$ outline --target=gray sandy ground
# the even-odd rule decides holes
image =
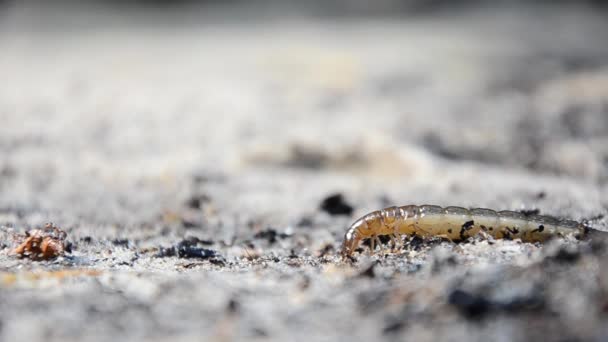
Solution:
[[[464,243],[412,240],[395,254],[358,255],[356,262],[345,262],[336,255],[346,227],[359,216],[387,205],[424,203],[532,211],[578,220],[591,219],[592,226],[608,231],[608,99],[608,23],[602,13],[582,8],[484,10],[402,18],[317,18],[290,16],[272,20],[226,15],[222,21],[211,13],[199,13],[203,19],[154,23],[103,12],[89,18],[16,5],[3,9],[0,29],[0,340],[185,340],[417,340],[605,340],[608,336],[608,246],[602,241],[555,240],[544,245],[477,238]],[[50,220],[67,231],[73,252],[54,261],[32,262],[9,255],[19,234]],[[185,240],[219,253],[212,259],[168,256],[163,252]],[[324,198],[339,192],[354,209],[351,215],[331,215],[319,208]]]

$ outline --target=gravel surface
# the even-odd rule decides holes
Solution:
[[[597,229],[608,231],[608,23],[603,13],[583,8],[513,8],[495,11],[481,9],[397,18],[375,17],[330,18],[290,15],[271,20],[220,11],[200,12],[158,21],[106,11],[71,14],[40,7],[0,4],[0,174],[0,340],[44,341],[171,340],[373,341],[377,339],[431,341],[608,340],[608,242],[555,239],[543,245],[475,238],[463,243],[412,238],[395,254],[356,255],[356,260],[342,260],[336,255],[346,228],[358,216],[389,205],[429,204],[523,210],[588,221]],[[9,255],[24,232],[51,222],[66,231],[71,253],[54,260],[32,261]]]

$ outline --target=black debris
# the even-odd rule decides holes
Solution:
[[[159,257],[171,257],[176,255],[176,252],[175,247],[170,247],[166,248],[164,247],[160,247],[159,250],[159,252],[154,256]]]
[[[357,275],[360,277],[369,278],[375,278],[376,275],[374,269],[378,262],[373,262],[375,263],[372,263]]]
[[[181,222],[182,226],[185,228],[190,228],[188,229],[197,228],[201,228],[202,226],[202,224],[193,220],[186,219],[182,219]]]
[[[331,195],[327,197],[321,202],[320,209],[326,212],[331,215],[351,215],[354,209],[351,205],[346,202],[342,194],[337,193]]]
[[[275,229],[271,228],[267,228],[267,229],[261,231],[255,234],[254,237],[256,239],[263,239],[267,240],[270,244],[274,244],[279,240],[276,238],[284,239],[288,237],[289,237],[289,235],[285,233],[278,233]]]
[[[383,328],[382,333],[386,335],[396,333],[402,330],[405,326],[405,322],[402,320],[395,320],[391,322],[390,322]]]
[[[467,318],[473,320],[479,320],[492,313],[517,314],[524,312],[537,312],[545,309],[545,300],[542,291],[534,291],[523,296],[518,296],[505,300],[492,300],[481,294],[476,294],[460,289],[456,289],[449,294],[448,299],[448,303],[453,306],[463,315]]]
[[[199,241],[204,241],[197,238],[188,238],[190,239],[185,239],[173,246],[167,248],[161,247],[156,257],[166,257],[177,256],[180,258],[188,258],[206,259],[215,264],[224,264],[223,259],[216,251],[209,249],[198,247]]]
[[[238,312],[240,308],[240,303],[235,299],[233,298],[229,300],[227,307],[227,311],[232,314],[238,313]]]
[[[335,251],[334,250],[334,246],[332,244],[328,244],[319,250],[318,255],[320,258],[325,256],[331,252]]]
[[[188,207],[192,209],[200,209],[204,206],[202,205],[211,201],[210,197],[204,194],[197,194],[199,195],[194,195],[187,200],[186,205]]]
[[[456,289],[449,294],[448,299],[448,303],[456,308],[463,315],[470,319],[477,320],[481,318],[491,310],[491,302],[487,300],[484,296],[476,295],[460,289]]]
[[[70,253],[70,255],[73,251],[73,243],[69,241],[68,240],[65,244],[65,252]]]
[[[576,249],[568,248],[565,246],[563,246],[559,248],[555,254],[547,258],[549,260],[553,260],[557,262],[564,263],[572,263],[578,261],[581,255],[580,251]]]
[[[312,227],[313,225],[313,219],[309,217],[305,216],[306,217],[302,217],[298,223],[295,225],[298,227]]]
[[[214,257],[218,254],[214,251],[209,249],[187,246],[177,246],[177,253],[178,257],[183,258],[196,258],[205,259]]]
[[[382,333],[383,335],[387,335],[397,333],[402,330],[405,326],[405,321],[401,319],[391,319],[382,329]]]
[[[110,242],[116,246],[121,246],[128,247],[129,245],[129,240],[127,239],[114,239]]]

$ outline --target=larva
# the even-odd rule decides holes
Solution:
[[[544,241],[554,236],[560,236],[573,235],[579,239],[587,235],[590,231],[599,232],[582,223],[569,220],[559,220],[550,216],[528,215],[513,211],[497,211],[482,208],[470,209],[452,206],[444,208],[433,205],[409,205],[398,207],[391,207],[369,213],[354,222],[346,232],[341,250],[342,256],[351,256],[363,239],[371,239],[371,251],[374,252],[376,243],[382,248],[379,236],[386,235],[390,237],[395,247],[399,235],[416,235],[426,237],[444,237],[453,241],[462,241],[483,231],[497,239],[506,238],[519,238],[523,241],[529,242]]]

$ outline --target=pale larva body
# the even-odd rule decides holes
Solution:
[[[559,220],[550,216],[530,215],[513,211],[497,211],[482,208],[470,209],[458,207],[442,207],[433,205],[409,206],[391,207],[369,213],[354,222],[345,234],[341,252],[345,256],[350,256],[364,239],[371,239],[372,251],[376,243],[380,243],[378,236],[386,235],[391,237],[395,245],[395,238],[402,235],[416,235],[424,237],[442,237],[455,241],[460,241],[476,235],[481,231],[497,239],[505,238],[518,239],[528,242],[544,241],[554,236],[563,236],[572,235],[580,239],[592,229],[579,222],[568,220]]]

